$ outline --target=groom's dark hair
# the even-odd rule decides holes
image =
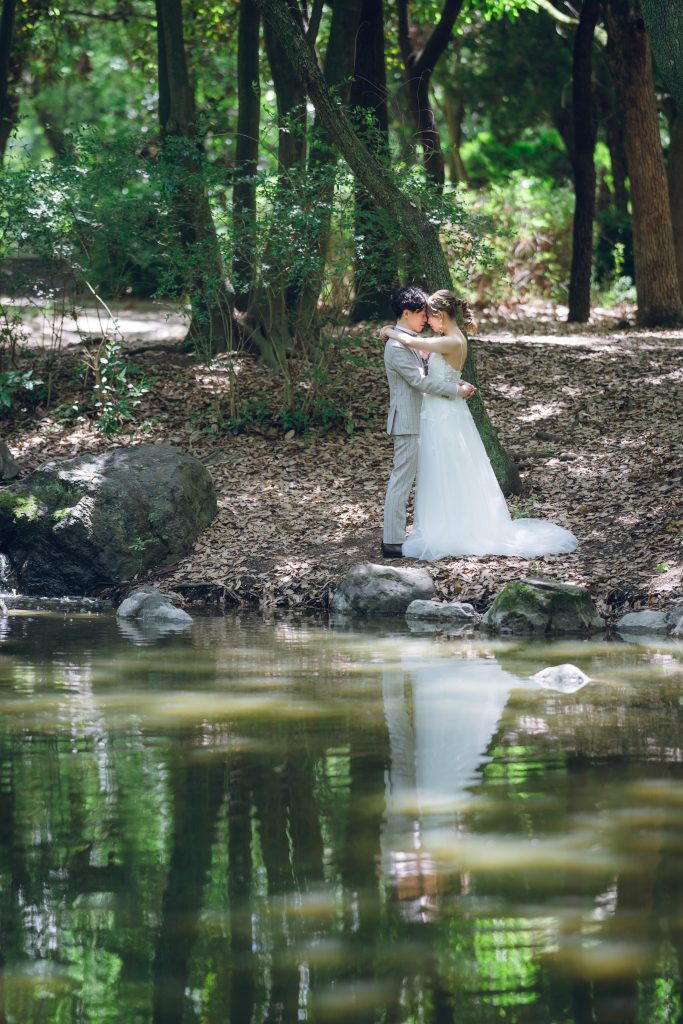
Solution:
[[[427,293],[422,289],[414,285],[398,288],[392,294],[390,298],[390,306],[397,318],[400,317],[404,310],[415,311],[419,311],[426,306],[428,299]]]

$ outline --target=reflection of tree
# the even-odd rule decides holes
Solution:
[[[225,765],[223,759],[209,756],[193,748],[192,737],[188,736],[184,745],[178,749],[171,765],[170,778],[173,823],[172,842],[166,885],[162,901],[160,925],[154,960],[153,973],[154,980],[153,1017],[155,1024],[180,1024],[183,1018],[190,959],[197,936],[200,916],[203,905],[203,892],[210,863],[216,820],[224,794]]]
[[[361,1024],[509,1021],[587,1024],[670,1022],[680,1016],[683,951],[683,881],[680,868],[681,818],[680,677],[638,690],[632,668],[622,679],[621,647],[602,659],[586,646],[585,668],[596,680],[575,695],[520,687],[491,657],[454,657],[446,643],[410,639],[406,656],[385,661],[384,696],[394,710],[384,718],[378,674],[368,674],[351,702],[309,686],[299,716],[291,677],[306,679],[306,654],[300,653],[286,684],[293,705],[211,724],[200,694],[192,724],[142,728],[134,713],[108,721],[98,697],[97,674],[51,668],[47,686],[57,693],[54,716],[8,715],[0,725],[0,1023],[117,1020],[221,1024],[308,1020],[321,1024],[352,1020]],[[167,694],[163,658],[136,647],[123,670]],[[51,978],[42,999],[12,971],[40,962]],[[509,665],[537,667],[538,647],[509,655]],[[193,677],[210,688],[219,673],[209,657]],[[22,671],[13,676],[19,692],[38,687],[37,679]],[[314,673],[330,673],[325,653],[316,654]],[[644,943],[652,960],[638,960],[638,944]]]

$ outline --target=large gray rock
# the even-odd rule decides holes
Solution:
[[[21,482],[0,490],[0,549],[8,557],[17,576],[19,589],[24,593],[51,596],[86,593],[98,586],[116,584],[147,568],[188,552],[199,534],[214,518],[217,507],[212,477],[199,460],[169,445],[144,445],[47,463]]]
[[[331,609],[333,613],[358,617],[403,616],[412,601],[432,598],[435,592],[434,585],[428,570],[419,568],[403,568],[367,563],[362,563],[352,567],[341,580],[332,598]]]
[[[604,629],[605,623],[598,613],[588,591],[577,586],[539,578],[530,578],[513,581],[505,585],[484,617],[483,624],[490,630],[497,633],[542,635],[557,634],[587,634]]]
[[[652,610],[643,610],[624,614],[618,621],[616,627],[619,632],[650,634],[666,634],[671,627],[665,612]]]
[[[119,606],[116,613],[119,618],[128,619],[138,619],[144,622],[157,623],[171,623],[183,625],[188,625],[193,621],[191,616],[181,608],[177,608],[168,596],[163,594],[157,587],[145,586],[134,590]]]

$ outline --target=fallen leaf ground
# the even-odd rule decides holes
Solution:
[[[476,356],[482,394],[502,441],[521,469],[526,494],[509,502],[513,513],[549,519],[575,531],[581,542],[575,554],[531,559],[494,557],[448,559],[428,565],[440,594],[485,608],[506,581],[533,573],[586,586],[609,619],[628,609],[665,606],[683,596],[683,424],[683,331],[647,331],[621,327],[605,316],[589,327],[569,327],[550,311],[537,308],[482,321]],[[332,391],[362,429],[309,432],[303,436],[253,424],[237,435],[225,428],[230,387],[238,388],[240,401],[275,403],[282,383],[248,356],[223,357],[204,365],[178,348],[178,342],[137,352],[133,357],[150,383],[130,432],[105,438],[87,417],[69,422],[63,410],[79,398],[77,365],[84,355],[77,346],[62,352],[55,377],[52,406],[3,416],[2,435],[25,472],[48,459],[136,443],[174,443],[195,455],[211,469],[218,494],[219,515],[184,560],[142,577],[191,596],[293,608],[324,609],[339,578],[354,562],[379,561],[383,496],[391,465],[392,443],[382,430],[387,396],[380,344],[368,328],[359,327],[354,363],[339,357],[332,374]],[[43,354],[29,356],[40,374]]]

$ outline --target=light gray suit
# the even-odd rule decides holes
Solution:
[[[407,501],[416,476],[418,452],[418,441],[422,395],[430,394],[451,398],[458,397],[459,385],[425,376],[422,359],[418,351],[404,346],[399,341],[389,338],[385,345],[384,359],[390,394],[390,401],[386,432],[394,437],[394,462],[386,493],[384,511],[384,544],[401,545],[405,539]]]

